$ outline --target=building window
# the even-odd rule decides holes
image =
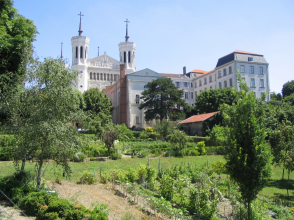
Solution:
[[[222,71],[218,71],[218,78],[221,78],[222,77],[221,72]]]
[[[191,81],[191,88],[193,88],[193,83]]]
[[[136,124],[140,124],[140,117],[138,116],[136,116]]]
[[[199,93],[203,92],[202,91],[201,89]]]
[[[78,47],[76,47],[76,58],[78,58]]]
[[[250,88],[251,86],[251,88],[255,88],[255,78],[251,78]]]
[[[224,81],[224,86],[226,89],[227,85],[227,81]]]
[[[131,51],[128,51],[128,61],[130,64],[131,60]]]
[[[210,86],[210,89],[212,89],[212,86]]]
[[[184,97],[185,95],[185,99],[188,99],[188,92],[185,92]]]
[[[196,77],[196,74],[194,74],[194,77]]]
[[[202,86],[202,82],[203,81],[199,80],[199,86]]]
[[[250,66],[250,73],[253,74],[254,74],[254,66]]]
[[[176,82],[176,87],[180,87],[180,82]]]
[[[81,45],[80,50],[80,58],[83,58],[83,47]]]
[[[264,79],[260,79],[260,87],[263,88],[264,88]]]
[[[99,80],[99,75],[101,74],[97,73],[97,80]]]
[[[149,88],[148,87],[147,85],[144,85],[144,90]]]
[[[207,79],[205,77],[204,79],[204,85],[208,84],[207,83]]]
[[[253,61],[253,57],[248,57],[248,61],[250,62]]]
[[[126,63],[126,51],[124,51],[124,63]]]
[[[146,124],[150,124],[150,123],[149,119],[147,122],[146,120]]]
[[[209,82],[212,82],[212,76],[209,76]]]
[[[136,104],[140,104],[139,103],[140,98],[138,94],[136,94],[136,101],[135,99]]]
[[[93,73],[93,79],[96,80],[96,73]]]
[[[186,82],[184,82],[184,87],[188,87],[188,83]]]
[[[195,92],[195,98],[197,98],[197,92]]]
[[[90,72],[90,80],[92,80],[92,72]]]
[[[259,67],[259,74],[264,74],[263,71],[263,67]]]
[[[232,78],[230,78],[229,81],[229,86],[232,87],[233,87]]]
[[[240,67],[240,72],[245,72],[245,67],[246,66],[242,65]]]
[[[232,74],[232,67],[230,65],[229,70],[229,74]]]
[[[195,88],[197,88],[197,81],[195,81]]]
[[[192,103],[191,105],[193,108],[194,104],[194,103]]]
[[[223,83],[219,82],[219,88],[222,88],[222,84]]]
[[[193,99],[193,92],[191,92],[191,99]]]
[[[227,76],[227,73],[226,69],[223,69],[223,76]]]

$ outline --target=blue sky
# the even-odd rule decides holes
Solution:
[[[124,40],[125,34],[125,19],[130,20],[129,29],[130,42],[136,42],[136,66],[137,70],[148,68],[160,73],[182,73],[183,66],[187,66],[187,70],[200,69],[208,71],[214,68],[219,58],[236,50],[240,50],[262,54],[269,64],[270,83],[271,91],[280,92],[284,83],[293,79],[294,71],[292,66],[294,55],[294,0],[221,0],[208,0],[204,1],[194,0],[166,0],[154,1],[126,0],[122,1],[116,0],[99,1],[95,0],[52,0],[48,1],[32,0],[14,0],[14,6],[20,14],[32,20],[35,24],[39,33],[34,44],[36,53],[40,58],[51,57],[56,58],[60,56],[60,45],[63,41],[63,55],[71,63],[71,37],[78,35],[79,17],[78,15],[80,11],[84,14],[82,22],[83,36],[90,37],[89,58],[97,57],[98,50],[100,46],[100,55],[106,51],[108,55],[119,60],[118,44]]]

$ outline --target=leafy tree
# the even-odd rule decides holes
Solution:
[[[107,146],[108,150],[108,154],[110,157],[110,152],[111,148],[114,148],[114,142],[117,138],[118,137],[118,133],[116,129],[113,124],[109,124],[105,126],[107,127],[102,131],[101,136],[102,139],[106,146]]]
[[[282,96],[281,93],[275,94],[277,93],[274,93],[270,94],[270,97],[271,101],[281,101],[282,100]]]
[[[40,187],[41,181],[41,173],[44,162],[50,159],[54,160],[63,167],[65,172],[70,175],[71,171],[67,161],[79,146],[80,143],[76,129],[70,128],[69,122],[81,120],[84,116],[83,112],[79,110],[79,101],[71,86],[72,82],[76,79],[77,73],[65,68],[62,60],[47,59],[43,62],[37,62],[32,65],[27,74],[29,87],[25,88],[22,87],[12,93],[11,100],[7,100],[7,104],[11,112],[12,117],[5,126],[6,131],[19,137],[19,143],[16,150],[17,154],[13,157],[16,162],[22,158],[23,166],[27,157],[31,156],[36,159],[37,175],[37,187]]]
[[[164,121],[157,123],[156,124],[154,127],[154,131],[162,136],[162,138],[166,139],[168,135],[172,134],[175,126],[173,122],[165,120]]]
[[[145,120],[148,121],[157,118],[159,118],[161,122],[169,116],[175,118],[184,116],[184,113],[180,110],[179,106],[183,107],[185,103],[183,99],[182,100],[183,94],[183,90],[180,90],[175,86],[170,78],[159,78],[148,83],[147,82],[148,89],[144,90],[140,98],[143,99],[143,103],[140,104],[139,108],[140,110],[145,109]]]
[[[277,129],[272,131],[269,136],[269,142],[271,146],[272,155],[274,156],[273,161],[273,163],[283,163],[285,168],[285,162],[289,161],[289,153],[291,153],[294,149],[293,141],[294,139],[294,131],[293,126],[285,124],[285,122],[282,122]],[[283,170],[282,179],[284,178],[284,169]],[[288,162],[288,166],[289,168],[289,164]]]
[[[116,129],[118,133],[118,140],[123,141],[132,139],[134,137],[132,131],[130,129],[129,130],[125,124],[119,124],[121,125],[116,125]]]
[[[231,87],[229,88],[221,88],[217,89],[205,90],[196,98],[196,109],[199,114],[208,113],[218,111],[221,105],[222,104],[226,104],[231,105],[236,102],[237,97],[240,95],[240,92],[235,90],[236,89]]]
[[[79,103],[79,108],[80,110],[84,110],[86,107],[86,105],[83,94],[79,91],[78,90],[74,90],[74,94],[78,97]]]
[[[265,185],[266,179],[270,177],[270,152],[265,139],[266,134],[263,119],[264,114],[263,107],[260,101],[256,100],[255,96],[252,92],[246,95],[246,91],[242,91],[242,97],[233,106],[223,105],[222,109],[227,131],[225,134],[226,136],[226,143],[229,148],[225,157],[227,164],[226,168],[232,179],[235,180],[240,188],[241,195],[245,205],[247,206],[248,212],[248,219],[250,219],[250,203],[256,198],[258,193]]]
[[[26,66],[32,58],[32,54],[33,50],[32,42],[35,40],[35,36],[37,32],[35,26],[32,21],[21,16],[13,6],[13,0],[0,0],[0,58],[0,105],[3,101],[2,99],[7,96],[7,90],[11,90],[15,88],[18,88],[17,85],[21,84],[25,78]],[[2,111],[5,109],[0,107],[0,119],[7,119],[9,112]]]
[[[176,129],[173,133],[168,136],[168,140],[170,143],[177,144],[176,148],[181,149],[183,149],[188,141],[187,135],[183,132],[179,131],[181,130]]]
[[[85,111],[89,113],[92,119],[89,125],[89,129],[94,131],[98,133],[99,135],[102,131],[104,126],[109,123],[112,123],[112,115],[111,117],[113,106],[112,108],[111,100],[102,92],[97,88],[93,88],[84,92],[84,100],[86,105],[85,110]]]
[[[283,85],[282,92],[283,98],[285,98],[287,96],[292,95],[290,94],[294,93],[294,80],[290,81],[289,81]]]

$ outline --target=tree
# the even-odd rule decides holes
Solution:
[[[240,96],[240,92],[235,90],[235,88],[220,88],[218,89],[204,90],[196,99],[196,105],[195,107],[198,113],[201,114],[213,112],[218,111],[221,105],[222,104],[226,104],[231,105],[236,102],[237,97]]]
[[[159,78],[147,83],[148,89],[144,90],[140,98],[143,99],[143,103],[140,104],[139,108],[140,110],[145,109],[145,120],[148,121],[157,118],[159,118],[161,122],[165,119],[167,119],[169,115],[173,117],[179,117],[184,116],[184,113],[180,110],[179,106],[184,106],[184,100],[182,99],[183,95],[183,90],[180,90],[175,86],[170,78]]]
[[[256,100],[255,95],[251,91],[248,95],[243,89],[242,95],[235,105],[231,106],[227,105],[223,105],[222,109],[226,127],[226,143],[228,147],[227,153],[225,156],[227,163],[226,168],[232,179],[235,180],[240,188],[241,195],[245,205],[247,206],[248,214],[248,219],[250,219],[250,203],[256,198],[258,193],[265,185],[266,181],[270,176],[270,151],[265,139],[266,134],[263,119],[264,113],[262,103],[261,101]]]
[[[287,96],[292,95],[290,94],[294,93],[294,80],[290,81],[289,81],[283,85],[282,92],[283,98],[285,98]]]
[[[91,115],[92,120],[89,126],[90,130],[94,130],[95,131],[99,134],[103,131],[103,126],[109,123],[112,123],[112,112],[113,106],[112,108],[111,100],[102,92],[97,88],[93,88],[86,91],[85,90],[84,96],[84,100],[86,105],[85,110],[87,112]]]
[[[111,148],[114,148],[114,141],[117,139],[118,135],[117,129],[115,128],[113,124],[107,124],[106,127],[107,128],[103,130],[101,134],[101,137],[106,146],[107,146],[108,150],[108,156],[110,156],[110,152]]]
[[[67,175],[70,175],[71,171],[67,161],[77,149],[80,143],[76,129],[70,127],[69,124],[72,121],[77,121],[83,119],[84,115],[79,108],[79,99],[71,87],[72,82],[76,79],[77,73],[65,68],[62,60],[47,59],[43,62],[36,62],[27,72],[28,84],[27,88],[22,87],[12,95],[10,100],[7,100],[7,104],[11,112],[12,117],[6,125],[6,131],[19,137],[20,143],[17,150],[18,154],[14,158],[15,161],[22,159],[24,167],[25,160],[29,155],[36,159],[37,175],[37,187],[40,187],[41,181],[41,173],[43,165],[46,160],[52,159],[62,166]]]
[[[0,106],[4,99],[2,98],[7,97],[6,91],[18,88],[17,84],[18,85],[22,83],[25,77],[26,70],[26,66],[32,58],[33,47],[31,43],[35,40],[36,32],[37,34],[36,28],[32,21],[21,16],[13,6],[13,0],[0,0],[0,17],[1,15],[0,24],[0,90]],[[0,119],[5,119],[9,116],[9,112],[5,112],[3,108],[0,107]]]
[[[168,140],[170,143],[177,144],[177,147],[176,145],[175,149],[179,149],[180,150],[184,148],[185,148],[185,146],[188,141],[187,135],[183,132],[179,131],[181,130],[176,129],[173,133],[168,136]]]

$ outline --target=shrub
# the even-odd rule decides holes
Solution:
[[[153,132],[153,128],[151,127],[147,127],[146,126],[145,131],[149,132]]]
[[[88,220],[108,220],[108,216],[109,212],[108,208],[106,204],[102,204],[96,203],[95,206],[94,210],[92,211],[90,216],[89,216]]]
[[[138,174],[136,170],[132,168],[129,168],[126,174],[126,175],[128,182],[132,182],[131,183],[135,182],[136,179],[138,179]]]
[[[164,174],[163,175],[160,182],[161,183],[159,191],[160,191],[160,195],[164,198],[169,201],[171,201],[173,197],[173,191],[174,179],[168,175]]]
[[[76,162],[83,162],[85,158],[86,157],[84,153],[80,152],[79,152],[75,153],[75,155],[73,157],[73,161]]]
[[[111,159],[113,160],[117,160],[122,158],[122,155],[118,153],[112,153],[110,156]]]
[[[206,154],[205,143],[206,142],[202,141],[197,143],[198,150],[200,154],[201,155],[205,155]]]
[[[104,184],[108,183],[110,181],[111,177],[109,173],[102,173],[100,178],[100,182]]]
[[[84,171],[78,182],[78,184],[85,184],[89,185],[94,184],[95,180],[95,179],[94,175],[88,172],[89,171]]]
[[[226,167],[224,166],[226,166],[225,162],[221,161],[214,161],[212,164],[213,171],[219,175],[222,173],[224,173],[226,171]]]
[[[216,146],[217,144],[212,140],[207,137],[194,136],[190,136],[189,138],[189,142],[192,142],[197,143],[203,141],[204,141],[206,146]]]
[[[145,180],[147,177],[147,167],[144,165],[140,165],[138,169],[138,175],[140,183],[144,182],[142,181]]]
[[[137,155],[138,158],[147,158],[145,157],[149,156],[149,151],[147,150],[142,150],[138,152]]]

